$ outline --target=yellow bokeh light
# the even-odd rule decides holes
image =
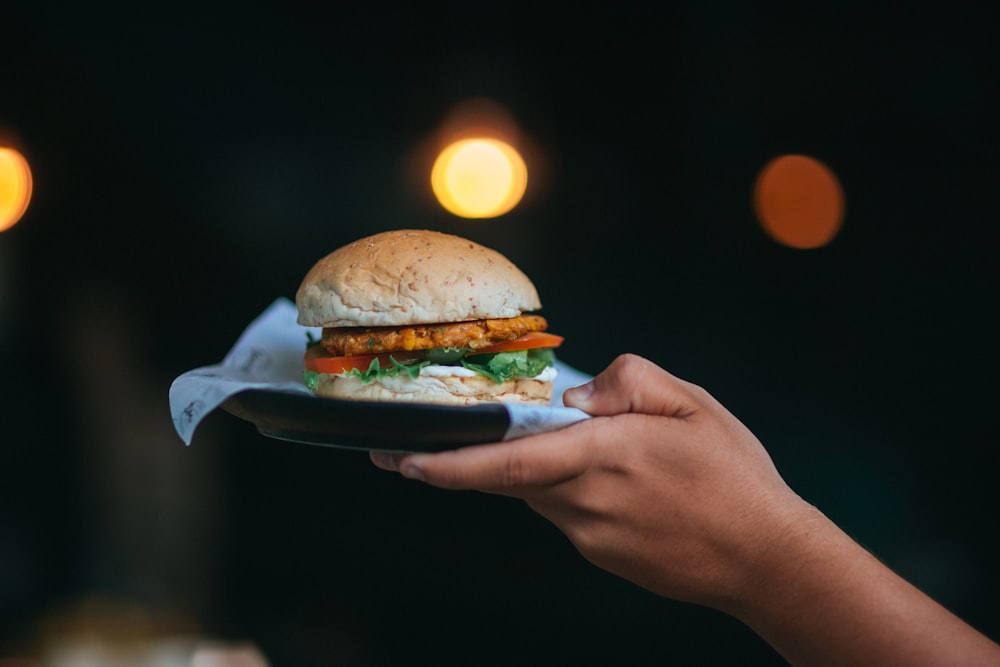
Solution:
[[[18,222],[27,209],[32,193],[32,181],[31,172],[27,161],[20,152],[12,148],[0,147],[0,232],[8,229]]]
[[[431,185],[435,195],[443,207],[457,216],[468,218],[487,218],[500,216],[508,212],[518,204],[525,193],[527,182],[527,167],[519,152],[508,143],[492,138],[466,138],[450,144],[438,155],[431,172]]]

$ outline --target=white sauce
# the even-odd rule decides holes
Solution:
[[[474,371],[461,366],[430,365],[421,369],[421,375],[425,375],[435,377],[453,376],[470,377],[477,375]]]
[[[442,377],[450,376],[467,377],[472,377],[478,375],[475,371],[461,366],[430,365],[421,369],[421,376]],[[557,375],[557,370],[551,366],[546,368],[538,375],[530,379],[544,381],[554,381]]]

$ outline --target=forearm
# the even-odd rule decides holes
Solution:
[[[804,510],[806,520],[780,534],[784,536],[767,547],[727,611],[741,619],[794,665],[907,665],[911,667],[955,665],[1000,665],[1000,646],[989,640],[886,567],[816,510]]]

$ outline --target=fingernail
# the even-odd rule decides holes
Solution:
[[[378,466],[390,469],[395,469],[395,462],[392,454],[388,451],[372,450],[370,453],[373,460]]]
[[[567,390],[564,396],[564,403],[567,403],[566,398],[570,398],[572,402],[576,404],[588,401],[594,392],[594,386],[593,382],[588,382],[584,384]]]

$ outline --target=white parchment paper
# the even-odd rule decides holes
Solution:
[[[296,323],[297,311],[294,303],[285,298],[279,298],[249,324],[221,363],[197,368],[183,373],[174,380],[169,391],[169,405],[175,429],[186,446],[191,444],[195,431],[204,418],[231,396],[246,389],[268,389],[298,392],[312,396],[302,381],[302,358],[309,331],[318,340],[321,329],[304,327]],[[587,381],[592,377],[557,361],[558,376],[554,386],[553,407],[504,404],[510,416],[510,425],[505,435],[505,440],[558,429],[587,418],[587,414],[577,409],[562,407],[562,392]]]

